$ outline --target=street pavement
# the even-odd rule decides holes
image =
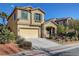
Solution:
[[[54,54],[52,55],[55,56],[79,56],[79,46],[78,48],[72,49],[67,51],[61,52]]]

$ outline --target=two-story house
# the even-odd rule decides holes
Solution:
[[[42,9],[29,7],[16,7],[9,17],[8,18],[8,27],[10,30],[10,31],[14,32],[16,36],[20,36],[24,38],[38,38],[45,37],[54,36],[52,35],[56,34],[57,28],[57,26],[53,23],[50,21],[45,21],[44,18],[45,13]]]
[[[8,29],[9,27],[10,31],[12,31],[18,36],[20,36],[26,38],[38,38],[43,36],[43,30],[42,32],[43,28],[43,26],[42,28],[44,21],[44,16],[45,12],[39,8],[35,8],[35,9],[31,7],[15,7],[14,11],[12,12],[8,19]]]

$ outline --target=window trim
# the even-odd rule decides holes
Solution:
[[[42,16],[40,13],[34,13],[34,16],[35,22],[41,22]],[[36,14],[39,15],[39,19],[36,19]]]
[[[24,20],[28,20],[28,12],[29,11],[21,10],[21,15],[20,19]],[[27,14],[27,17],[25,18],[23,18],[22,13],[23,13]]]

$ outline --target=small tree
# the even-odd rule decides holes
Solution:
[[[63,25],[57,25],[57,30],[58,28],[57,33],[59,34],[67,32],[66,31],[66,27]]]
[[[8,43],[15,40],[15,36],[13,32],[11,32],[4,26],[2,30],[1,29],[0,39],[0,43]]]

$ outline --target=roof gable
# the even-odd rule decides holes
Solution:
[[[56,25],[50,21],[46,22],[45,21],[45,26],[55,26],[56,28]]]
[[[38,8],[37,8],[33,10],[38,10],[45,14],[45,13],[42,9]]]

